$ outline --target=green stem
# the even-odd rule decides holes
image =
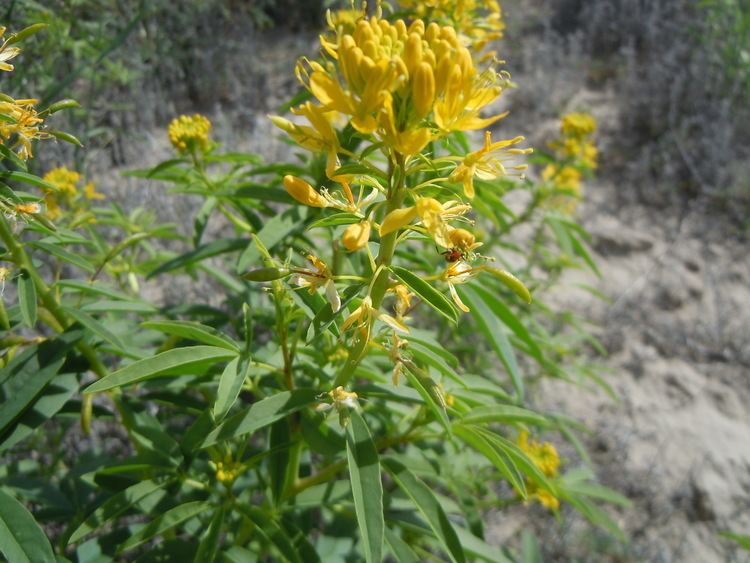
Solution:
[[[395,231],[382,237],[376,264],[379,268],[377,276],[371,287],[370,294],[373,309],[378,310],[381,306],[389,285],[389,269],[395,250],[399,232]],[[404,156],[396,153],[389,165],[390,186],[386,208],[386,214],[401,208],[407,191],[404,189],[406,169]],[[346,385],[363,357],[367,346],[368,335],[357,333],[352,344],[350,352],[344,365],[338,373],[334,383],[334,387]]]
[[[41,277],[32,262],[22,245],[14,236],[10,227],[5,217],[0,216],[0,238],[11,253],[14,262],[21,268],[25,269],[33,282],[40,301],[45,308],[59,325],[59,327],[50,326],[54,329],[66,329],[72,324],[56,299],[53,293]],[[93,372],[100,378],[106,375],[107,371],[97,354],[90,346],[83,341],[79,341],[76,347],[88,361]]]

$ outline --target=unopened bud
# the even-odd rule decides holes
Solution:
[[[367,243],[369,239],[371,228],[369,221],[364,221],[362,222],[350,225],[344,232],[342,238],[342,242],[345,248],[350,251],[355,251],[364,247]]]
[[[328,207],[328,203],[323,196],[318,193],[309,183],[298,177],[290,175],[286,175],[283,180],[284,186],[287,192],[297,201],[305,205],[322,208]]]
[[[432,68],[429,64],[422,62],[417,67],[414,76],[412,86],[415,109],[420,118],[425,116],[430,113],[434,102],[435,94],[435,80]]]

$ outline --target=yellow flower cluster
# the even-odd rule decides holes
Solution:
[[[414,13],[418,17],[426,20],[440,22],[454,27],[465,44],[474,51],[479,52],[490,42],[501,38],[505,27],[502,17],[501,5],[496,0],[401,0],[400,5]]]
[[[39,100],[31,99],[14,99],[0,92],[0,142],[12,141],[11,150],[15,150],[22,161],[32,157],[32,141],[36,139],[49,138],[50,135],[41,129],[43,120],[38,114],[35,107]],[[20,48],[11,46],[13,36],[0,43],[0,71],[10,72],[14,70],[14,66],[7,62],[20,54]],[[0,41],[2,39],[6,30],[5,26],[0,26]]]
[[[476,68],[469,49],[461,44],[454,28],[416,19],[408,27],[403,19],[392,22],[374,17],[361,17],[349,34],[345,26],[339,26],[331,36],[321,38],[321,43],[330,60],[319,62],[301,60],[296,70],[300,79],[320,104],[307,103],[296,109],[295,113],[306,117],[313,128],[302,128],[280,118],[273,121],[304,146],[316,150],[337,151],[338,145],[329,122],[338,114],[346,115],[355,129],[362,134],[373,134],[394,152],[407,156],[417,154],[431,141],[452,131],[480,129],[487,126],[503,116],[481,118],[479,112],[502,93],[501,80],[491,68],[481,72]]]
[[[46,214],[50,219],[57,219],[63,214],[63,205],[70,208],[74,202],[79,199],[81,195],[87,200],[91,201],[104,199],[104,195],[96,191],[95,185],[91,182],[87,182],[83,187],[83,191],[79,193],[79,184],[82,178],[81,174],[62,166],[53,169],[46,173],[42,180],[54,186],[55,190],[47,190],[45,194]]]
[[[555,447],[549,442],[538,442],[534,440],[529,440],[527,431],[523,431],[519,434],[518,441],[518,446],[532,461],[542,472],[547,478],[553,478],[557,476],[560,464],[560,457]],[[541,489],[534,483],[527,480],[527,488],[531,496],[550,509],[555,509],[559,508],[559,500],[548,491]]]
[[[206,152],[210,146],[210,133],[212,126],[211,122],[204,115],[196,114],[191,116],[187,115],[182,115],[172,120],[168,128],[168,133],[170,141],[176,150],[183,154],[188,154],[195,151],[200,152]]]
[[[560,162],[547,165],[542,172],[542,179],[556,188],[567,193],[550,198],[548,204],[565,213],[573,214],[582,196],[582,181],[583,172],[592,171],[597,167],[598,151],[592,139],[593,134],[596,130],[596,122],[592,115],[584,113],[568,113],[561,118],[561,138],[549,144],[554,151]]]
[[[32,156],[32,141],[36,139],[49,138],[49,134],[41,129],[43,119],[39,117],[34,106],[39,102],[34,99],[16,99],[0,94],[0,138],[3,142],[12,140],[11,149],[16,151],[21,160],[26,160]]]

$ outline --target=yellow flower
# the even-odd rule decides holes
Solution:
[[[380,320],[393,329],[400,332],[409,333],[408,327],[398,320],[373,308],[371,298],[368,294],[361,303],[342,323],[341,330],[345,331],[351,328],[357,329],[368,338],[375,320]]]
[[[78,193],[77,185],[81,179],[80,173],[68,169],[67,167],[61,166],[53,169],[49,171],[44,175],[43,180],[56,188],[56,194],[65,199],[73,199]]]
[[[22,51],[17,47],[8,46],[7,41],[0,44],[0,71],[11,71],[15,68],[7,62],[17,56]],[[6,31],[6,27],[0,25],[0,41]]]
[[[542,171],[542,177],[545,182],[552,182],[559,189],[569,191],[574,195],[579,194],[581,186],[581,173],[575,168],[571,166],[561,166],[554,164],[550,164]]]
[[[210,141],[209,137],[212,126],[211,122],[205,116],[198,114],[190,116],[186,115],[182,115],[172,120],[168,128],[169,139],[176,150],[181,153],[188,153],[192,151],[206,152],[210,146]]]
[[[88,182],[84,187],[84,197],[88,200],[100,200],[105,199],[105,196],[97,191],[93,182]]]
[[[26,203],[22,204],[15,205],[15,211],[19,213],[26,214],[37,214],[41,212],[41,207],[39,203]]]
[[[370,221],[364,221],[350,225],[344,232],[342,238],[342,242],[345,248],[350,251],[355,251],[364,247],[367,243],[369,239],[371,228]]]
[[[396,298],[395,310],[398,319],[403,319],[404,317],[411,307],[412,296],[414,296],[404,284],[398,284],[388,291],[394,291]]]
[[[313,127],[299,125],[279,116],[271,116],[270,118],[275,125],[284,131],[296,142],[301,146],[315,152],[325,152],[327,156],[326,174],[334,180],[333,173],[338,164],[337,152],[340,148],[337,135],[330,121],[336,112],[326,111],[310,102],[306,102],[298,107],[292,109],[292,113],[306,118]]]
[[[581,166],[594,170],[597,166],[598,150],[594,144],[588,139],[572,138],[566,138],[560,147],[562,153],[565,157],[577,160]]]
[[[353,22],[351,16],[341,20],[330,16],[329,23],[335,35],[321,38],[321,46],[330,59],[321,63],[301,60],[297,67],[298,77],[318,101],[322,112],[334,112],[349,116],[352,127],[362,134],[375,134],[389,148],[404,155],[416,154],[439,133],[484,127],[502,116],[481,119],[478,113],[502,92],[501,81],[493,71],[480,72],[476,69],[469,49],[462,44],[453,28],[432,23],[427,27],[421,19],[413,20],[409,26],[402,20],[391,22],[374,17],[362,17]],[[275,117],[276,124],[288,131],[293,128]],[[432,122],[437,124],[440,131],[432,129]],[[434,121],[428,120],[433,113]]]
[[[561,131],[563,135],[568,136],[580,137],[590,135],[594,133],[597,125],[594,117],[586,113],[569,113],[562,116]]]
[[[462,301],[455,288],[455,285],[466,283],[479,272],[481,271],[481,268],[474,268],[465,261],[459,261],[449,265],[442,275],[442,279],[447,282],[451,296],[454,302],[459,309],[464,312],[469,312],[470,310]]]
[[[400,5],[413,11],[416,16],[428,20],[451,25],[457,30],[463,43],[474,51],[480,51],[488,42],[501,38],[504,27],[501,8],[498,2],[494,0],[401,0]]]
[[[558,474],[560,463],[560,458],[556,449],[551,443],[547,442],[540,443],[534,440],[529,440],[527,431],[522,431],[519,435],[517,442],[519,447],[542,472],[547,478],[555,478]],[[554,510],[559,509],[559,500],[548,491],[539,488],[535,483],[531,482],[527,479],[530,496],[534,497],[543,505]]]
[[[308,255],[307,258],[312,264],[315,270],[304,269],[296,271],[295,275],[291,278],[290,282],[300,287],[307,287],[310,294],[314,294],[320,287],[324,288],[325,293],[333,312],[337,312],[341,306],[340,298],[337,292],[331,271],[323,261],[313,255]]]
[[[484,148],[466,155],[450,176],[449,181],[463,183],[465,195],[470,198],[474,198],[475,192],[473,183],[475,176],[483,180],[491,180],[507,174],[506,168],[503,162],[511,156],[531,153],[533,149],[509,149],[509,147],[523,141],[524,137],[520,136],[507,140],[492,143],[491,132],[486,130]],[[510,168],[517,171],[526,170],[527,165],[517,165]]]
[[[6,116],[9,120],[0,120],[0,139],[9,140],[15,136],[15,141],[12,147],[23,161],[33,156],[31,142],[35,139],[50,138],[49,134],[40,129],[43,119],[39,117],[34,107],[39,102],[34,99],[19,99],[17,100],[6,100],[0,101],[0,115]]]
[[[305,205],[313,207],[324,208],[329,206],[329,202],[307,182],[300,178],[290,175],[286,175],[283,179],[283,183],[286,190],[295,200]]]
[[[455,205],[452,201],[444,204],[433,198],[426,197],[418,198],[414,206],[395,210],[386,215],[380,227],[380,233],[381,237],[405,227],[413,220],[418,217],[424,227],[433,238],[437,244],[445,248],[452,248],[450,237],[450,228],[446,222],[464,213],[470,209],[467,205]]]

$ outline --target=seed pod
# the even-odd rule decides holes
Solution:
[[[430,113],[435,99],[435,80],[432,68],[429,64],[423,62],[417,66],[412,83],[412,91],[415,109],[420,119]]]
[[[258,282],[271,281],[287,277],[290,273],[289,269],[270,267],[265,267],[263,268],[256,269],[246,273],[242,276],[245,280]]]
[[[532,297],[530,292],[521,281],[508,271],[496,268],[487,267],[486,270],[499,279],[519,297],[529,304],[532,302]]]

